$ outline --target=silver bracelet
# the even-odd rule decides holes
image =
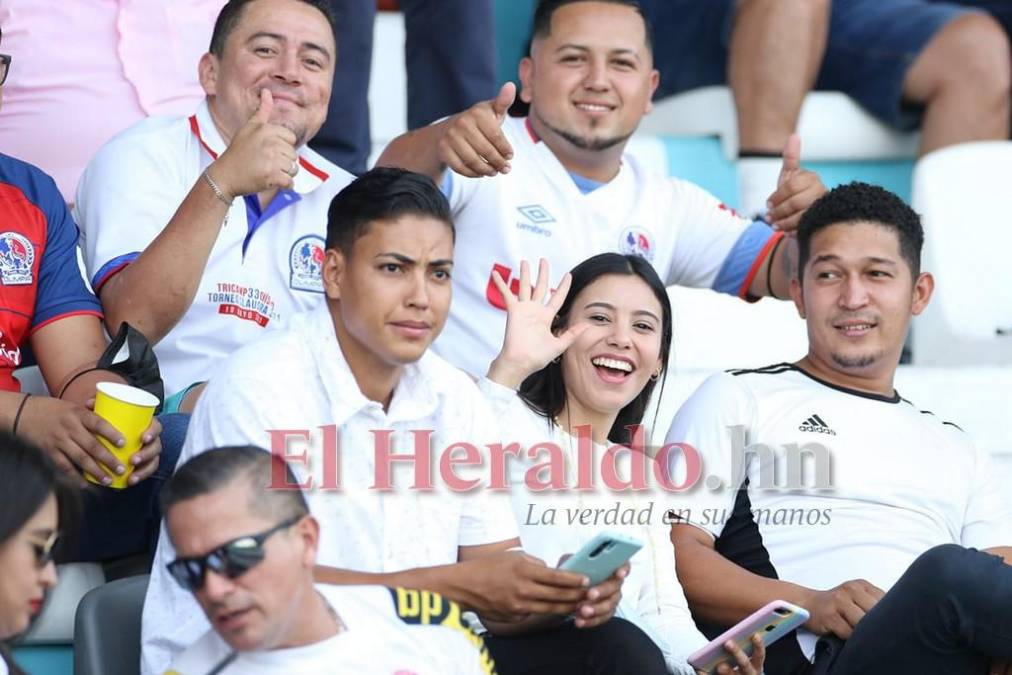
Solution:
[[[209,174],[207,168],[202,172],[201,177],[208,185],[219,200],[223,202],[226,206],[231,207],[233,200],[229,200],[218,186],[213,180]]]

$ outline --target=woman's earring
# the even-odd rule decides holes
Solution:
[[[659,368],[658,370],[651,374],[650,379],[656,381],[660,376],[662,371]]]

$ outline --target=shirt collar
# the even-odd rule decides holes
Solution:
[[[378,405],[366,398],[360,389],[338,343],[328,303],[323,302],[305,317],[309,324],[304,331],[293,323],[292,329],[307,337],[335,418],[334,422],[339,425],[343,424],[354,415],[372,405]],[[440,380],[433,371],[430,362],[436,355],[427,352],[420,361],[405,366],[386,415],[388,423],[423,420],[436,414],[445,392],[441,391]]]
[[[191,130],[200,143],[202,148],[212,159],[216,159],[224,151],[227,146],[224,142],[210,114],[206,97],[199,105],[197,110],[189,119]],[[302,146],[298,151],[300,169],[294,178],[294,191],[300,194],[306,194],[314,190],[325,182],[329,177],[329,173],[321,167],[325,160],[307,146]]]

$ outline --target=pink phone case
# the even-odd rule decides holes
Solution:
[[[766,647],[803,624],[809,619],[809,612],[786,601],[776,600],[761,608],[689,656],[688,661],[690,665],[706,673],[714,673],[719,665],[726,662],[735,666],[732,658],[722,646],[731,639],[742,648],[749,656],[752,652],[751,636],[758,632],[761,636]]]

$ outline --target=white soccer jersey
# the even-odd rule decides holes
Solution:
[[[509,175],[473,179],[450,173],[444,184],[457,228],[454,274],[454,297],[446,327],[434,346],[439,354],[474,375],[483,375],[501,346],[506,316],[502,299],[490,278],[495,269],[517,290],[520,260],[545,258],[550,262],[553,286],[578,263],[596,254],[610,251],[639,255],[650,261],[667,284],[712,288],[744,296],[753,276],[777,237],[765,224],[750,224],[695,184],[650,172],[626,153],[617,177],[585,195],[546,144],[535,139],[524,118],[510,118],[501,126],[515,153]]]
[[[333,637],[308,646],[267,651],[235,653],[212,629],[182,654],[165,675],[203,675],[212,672],[222,675],[335,675],[368,673],[378,675],[488,675],[495,672],[493,663],[480,638],[472,633],[461,621],[460,610],[457,605],[432,592],[376,586],[330,586],[321,584],[316,587],[340,618],[344,628]]]
[[[825,383],[788,363],[762,369],[715,374],[706,380],[676,414],[666,442],[686,442],[702,455],[702,475],[695,489],[670,499],[669,506],[685,521],[703,529],[716,539],[716,551],[754,573],[824,590],[859,577],[887,591],[921,553],[937,545],[952,543],[981,549],[1012,544],[1012,513],[995,483],[987,453],[977,450],[963,431],[899,397],[878,396]],[[800,648],[811,659],[816,636],[801,630],[798,640],[772,649]]]
[[[299,151],[300,169],[295,178],[294,190],[282,190],[262,214],[255,196],[236,199],[212,249],[193,303],[173,329],[155,347],[168,396],[196,382],[206,380],[212,367],[225,356],[291,317],[320,303],[323,298],[321,272],[330,199],[354,178],[304,145]],[[152,117],[137,123],[107,143],[89,164],[78,187],[75,214],[82,230],[81,242],[88,274],[96,294],[107,280],[139,256],[166,226],[202,172],[226,148],[204,102],[190,118]]]

